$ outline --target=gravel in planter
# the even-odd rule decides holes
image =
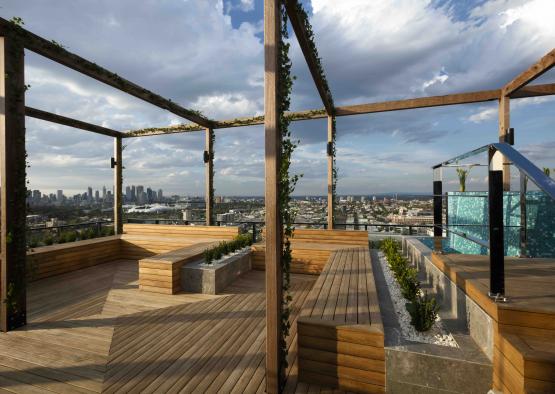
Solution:
[[[411,324],[411,317],[405,306],[408,301],[402,295],[400,286],[393,274],[390,268],[386,258],[382,251],[378,252],[379,259],[389,291],[395,311],[397,315],[401,330],[401,334],[403,338],[410,341],[419,342],[451,347],[459,347],[451,334],[446,331],[439,316],[430,330],[425,332],[419,332]]]

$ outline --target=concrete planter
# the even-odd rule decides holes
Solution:
[[[251,269],[251,252],[249,247],[249,249],[227,258],[219,262],[216,262],[209,265],[205,264],[203,260],[184,265],[181,269],[181,287],[184,291],[189,292],[207,294],[216,294],[220,293],[236,279],[237,277]]]

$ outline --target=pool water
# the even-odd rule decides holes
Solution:
[[[442,248],[445,253],[468,254],[487,255],[487,249],[476,244],[471,244],[464,242],[457,242],[453,237],[442,239]],[[429,248],[433,250],[434,246],[434,241],[433,237],[418,237],[417,239]]]

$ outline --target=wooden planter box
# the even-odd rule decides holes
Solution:
[[[207,294],[219,294],[239,276],[247,271],[251,270],[251,251],[249,247],[249,250],[243,251],[220,262],[209,265],[204,264],[204,260],[197,261],[183,266],[181,269],[181,287],[184,291],[189,292]]]

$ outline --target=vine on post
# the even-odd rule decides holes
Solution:
[[[291,196],[301,175],[290,175],[291,156],[299,142],[292,139],[289,127],[291,119],[285,115],[290,106],[290,98],[294,77],[290,75],[292,64],[289,56],[290,44],[285,40],[289,38],[287,27],[287,14],[284,1],[280,3],[281,19],[281,26],[280,49],[278,63],[278,110],[279,128],[282,138],[279,168],[279,208],[281,225],[283,229],[282,262],[283,275],[282,282],[283,297],[282,302],[280,350],[280,386],[285,383],[285,371],[288,365],[287,360],[287,347],[286,340],[289,335],[290,327],[290,302],[292,298],[290,292],[290,269],[292,257],[290,240],[294,232],[293,224],[297,212],[291,204]]]
[[[336,190],[338,177],[338,171],[336,163],[336,119],[334,115],[332,118],[332,133],[331,144],[332,166],[332,193],[333,209],[332,213],[333,223],[336,223],[335,209],[337,202],[337,194]]]

